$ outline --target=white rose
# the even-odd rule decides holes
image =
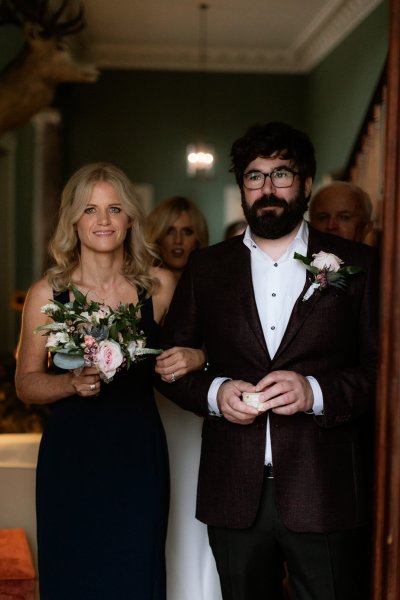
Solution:
[[[52,303],[50,303],[41,307],[41,313],[45,314],[52,315],[59,310],[59,308],[56,304]]]
[[[46,347],[56,347],[67,343],[69,339],[69,337],[67,333],[59,332],[55,334],[51,334],[48,336],[48,340],[46,344]]]
[[[111,379],[115,374],[117,369],[122,363],[124,359],[120,346],[115,342],[111,340],[104,340],[99,343],[98,351],[96,357],[96,363],[100,371],[105,377],[107,379]]]
[[[343,262],[340,258],[333,254],[321,251],[318,253],[312,255],[314,259],[310,264],[310,266],[314,266],[320,270],[325,269],[332,272],[337,272],[340,268]]]

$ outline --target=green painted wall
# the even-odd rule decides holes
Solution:
[[[388,1],[384,0],[351,35],[347,38],[321,63],[308,76],[307,103],[307,113],[308,131],[315,145],[318,161],[317,180],[325,175],[342,169],[346,164],[383,69],[386,60],[388,41]]]
[[[228,170],[230,145],[250,124],[276,119],[287,121],[309,132],[316,148],[319,167],[318,176],[338,170],[345,164],[381,72],[386,57],[388,0],[384,2],[315,69],[307,75],[257,75],[209,73],[206,77],[206,117],[203,130],[205,139],[215,145],[217,156],[215,177],[209,181],[194,181],[186,177],[185,148],[199,131],[202,110],[199,103],[199,76],[192,73],[129,71],[104,71],[96,84],[68,85],[60,87],[56,102],[63,114],[63,171],[65,180],[76,168],[89,161],[108,160],[120,165],[137,183],[152,183],[156,202],[176,193],[191,196],[199,205],[209,221],[212,243],[221,239],[223,230],[223,190],[225,185],[234,181]],[[17,209],[17,287],[25,288],[33,278],[30,258],[33,254],[31,228],[32,212],[33,148],[31,127],[27,125],[16,132],[18,145],[16,177]],[[20,33],[14,28],[3,27],[0,39],[0,69],[14,57],[21,44]]]
[[[251,124],[275,119],[283,120],[308,131],[316,147],[319,168],[317,178],[342,168],[346,162],[382,70],[387,50],[387,22],[388,4],[386,0],[314,70],[306,75],[250,75],[209,73],[201,82],[207,93],[203,132],[205,140],[215,145],[218,162],[214,178],[209,181],[193,181],[186,176],[185,153],[186,144],[192,141],[199,129],[202,111],[199,100],[199,75],[187,73],[128,71],[104,71],[96,84],[65,87],[59,97],[64,119],[65,151],[65,178],[86,161],[108,160],[120,165],[137,183],[151,183],[155,188],[155,203],[173,194],[188,195],[200,205],[210,225],[211,242],[219,241],[223,233],[223,187],[234,180],[229,173],[229,152],[232,142]]]
[[[35,250],[33,241],[34,235],[32,224],[33,216],[34,163],[33,159],[34,139],[34,129],[29,123],[18,129],[16,164],[16,179],[15,183],[16,205],[15,219],[16,227],[16,263],[17,267],[16,280],[17,289],[23,290],[28,288],[32,282],[33,276],[33,257]]]
[[[229,172],[229,153],[232,142],[253,122],[276,119],[289,121],[299,126],[304,125],[306,76],[207,74],[205,81],[207,96],[203,133],[205,140],[215,146],[217,158],[215,175],[211,180],[200,181],[187,178],[185,158],[186,145],[196,140],[201,121],[203,89],[199,89],[199,76],[193,73],[126,71],[105,71],[96,84],[70,87],[61,94],[61,105],[64,116],[65,146],[65,170],[66,176],[87,161],[104,160],[114,162],[126,171],[135,182],[153,184],[156,202],[175,194],[187,195],[197,202],[202,209],[209,223],[212,243],[221,240],[223,227],[223,188],[228,183],[234,183],[234,178]]]
[[[32,267],[31,258],[33,254],[32,212],[33,206],[33,129],[29,123],[15,131],[16,141],[15,194],[15,217],[16,229],[15,236],[16,242],[15,246],[16,262],[16,289],[26,289],[32,281]],[[23,42],[20,30],[12,26],[5,26],[0,28],[0,70],[10,63],[17,55],[22,46]]]

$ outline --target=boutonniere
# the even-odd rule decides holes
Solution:
[[[342,289],[346,286],[346,277],[360,272],[363,268],[356,266],[341,266],[345,262],[333,254],[321,251],[312,255],[313,259],[311,259],[295,252],[293,257],[303,262],[307,270],[311,272],[314,277],[310,286],[303,297],[303,302],[311,297],[315,290],[321,291],[331,286]]]

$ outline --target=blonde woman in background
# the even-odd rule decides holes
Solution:
[[[147,229],[147,237],[149,241],[157,245],[163,266],[171,271],[178,281],[187,263],[189,256],[194,250],[208,246],[208,228],[206,220],[194,202],[182,196],[174,196],[159,204],[148,216]]]
[[[208,227],[204,217],[193,201],[181,196],[174,196],[158,204],[149,215],[147,219],[147,239],[155,248],[161,261],[161,266],[172,273],[177,283],[186,265],[191,253],[197,249],[208,246]],[[205,367],[206,361],[204,353],[198,350],[187,348],[179,348],[175,347],[165,352],[158,357],[156,371],[167,381],[172,382],[190,371]]]
[[[166,549],[167,571],[167,595],[172,600],[221,600],[219,581],[205,526],[195,519],[196,490],[200,451],[202,420],[189,412],[182,410],[159,394],[155,394],[157,403],[167,436],[170,466],[171,488],[170,511]],[[174,196],[159,204],[149,215],[147,225],[147,240],[157,245],[163,267],[170,270],[178,281],[192,252],[208,245],[208,227],[204,217],[193,201],[181,196]],[[195,349],[190,357],[188,348],[171,348],[157,358],[156,370],[165,381],[171,381],[171,368],[174,374],[172,381],[191,370],[205,367],[206,361],[204,354]]]

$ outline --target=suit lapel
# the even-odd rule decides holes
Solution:
[[[237,260],[233,262],[235,270],[235,275],[239,272],[243,276],[237,279],[240,284],[237,291],[238,295],[238,305],[240,313],[247,316],[248,324],[250,329],[253,333],[256,340],[270,362],[271,360],[264,336],[256,304],[252,280],[250,252],[242,242],[237,255]],[[321,293],[316,290],[308,300],[303,301],[303,297],[311,283],[311,274],[307,273],[305,284],[302,291],[296,301],[294,306],[285,332],[279,347],[272,361],[274,363],[278,360],[281,354],[285,352],[305,322],[312,313],[314,308],[321,298]],[[321,240],[318,232],[309,227],[309,239],[308,243],[307,256],[311,259],[313,254],[323,250],[323,240]],[[247,292],[251,289],[251,293]]]
[[[311,283],[311,276],[307,271],[306,281],[302,291],[295,303],[285,332],[280,345],[274,357],[273,362],[276,362],[281,354],[285,352],[287,348],[296,336],[306,320],[310,315],[312,313],[315,306],[319,301],[321,297],[321,293],[316,290],[308,300],[303,301],[303,297]],[[307,252],[307,256],[311,258],[313,254],[322,249],[316,247],[318,242],[313,230],[309,227],[309,239]]]
[[[254,339],[259,345],[263,353],[267,356],[269,361],[271,360],[269,354],[263,332],[256,304],[252,279],[250,252],[243,243],[238,253],[237,259],[234,264],[235,275],[239,285],[237,292],[238,294],[238,302],[239,314],[243,316],[247,319],[249,328],[254,335]],[[237,277],[238,271],[242,276]]]

